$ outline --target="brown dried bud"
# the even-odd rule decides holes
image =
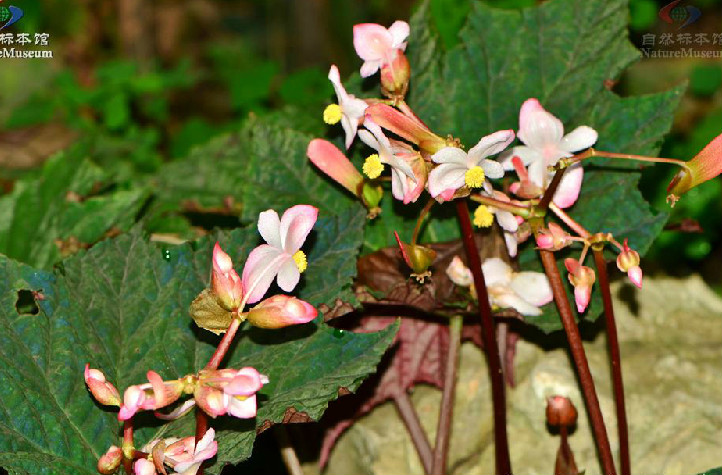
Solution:
[[[546,410],[547,421],[552,427],[565,426],[570,427],[576,423],[577,417],[577,410],[569,398],[562,396],[556,395],[549,398]]]

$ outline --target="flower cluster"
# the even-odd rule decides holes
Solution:
[[[146,373],[148,382],[127,387],[122,397],[101,371],[86,365],[85,380],[89,391],[100,404],[119,407],[118,419],[132,426],[133,417],[140,411],[154,411],[159,419],[174,419],[182,416],[195,406],[212,418],[225,415],[246,419],[256,417],[256,393],[269,383],[268,377],[251,367],[236,369],[217,369],[218,364],[241,322],[246,321],[255,326],[272,329],[309,322],[317,316],[317,310],[308,302],[281,293],[262,300],[275,279],[282,290],[289,292],[293,290],[307,266],[307,258],[301,248],[317,219],[318,209],[307,205],[297,205],[287,210],[281,218],[274,210],[261,212],[258,222],[258,230],[265,243],[251,250],[240,277],[234,268],[232,258],[216,243],[213,250],[210,288],[202,292],[191,306],[191,314],[198,325],[217,333],[226,332],[227,345],[220,344],[215,356],[203,370],[177,379],[165,380],[152,369]],[[152,442],[152,448],[136,451],[132,446],[132,440],[124,440],[123,450],[114,446],[100,459],[98,468],[101,473],[113,473],[123,461],[133,461],[136,475],[166,473],[164,465],[171,467],[177,474],[194,475],[203,461],[214,456],[217,449],[213,430],[209,429],[196,445],[194,437]],[[156,412],[178,402],[185,395],[193,396],[167,414]],[[246,306],[257,304],[247,311]]]

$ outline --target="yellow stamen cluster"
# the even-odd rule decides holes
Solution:
[[[341,120],[342,116],[342,111],[341,107],[337,104],[331,104],[324,109],[323,115],[323,119],[326,124],[332,125],[337,124]]]
[[[473,224],[478,227],[488,227],[492,225],[494,219],[492,214],[488,207],[484,205],[481,205],[474,210]]]
[[[384,167],[377,154],[373,154],[368,157],[365,161],[362,168],[364,174],[371,179],[378,178],[383,171]]]
[[[474,166],[467,171],[465,175],[465,181],[466,185],[470,188],[478,188],[482,186],[484,182],[485,178],[485,174],[483,169],[479,166]]]
[[[300,273],[302,273],[306,270],[307,266],[307,261],[305,253],[303,251],[299,250],[292,256],[297,267]]]

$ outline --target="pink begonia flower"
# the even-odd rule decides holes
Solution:
[[[355,96],[347,93],[341,82],[338,68],[332,64],[328,76],[334,88],[338,99],[338,109],[331,105],[324,113],[324,120],[330,124],[335,124],[340,120],[345,133],[345,145],[348,150],[355,137],[359,126],[364,121],[367,104],[364,100],[356,98]]]
[[[268,210],[259,214],[258,229],[266,243],[254,249],[250,254],[243,269],[242,280],[244,288],[246,303],[251,304],[258,302],[266,292],[276,276],[279,287],[286,292],[292,291],[299,281],[301,272],[305,271],[307,264],[305,254],[300,249],[315,223],[318,215],[318,209],[308,205],[296,205],[287,210],[280,219],[275,210]]]
[[[453,283],[461,287],[471,287],[473,284],[473,276],[471,271],[463,262],[459,256],[454,256],[451,262],[446,269],[446,274]]]
[[[307,155],[313,164],[328,176],[358,197],[361,197],[362,193],[363,177],[346,156],[334,144],[322,139],[314,139],[309,144],[307,150]]]
[[[223,306],[228,310],[235,310],[241,303],[243,296],[243,289],[241,280],[237,273],[233,268],[233,264],[231,258],[221,248],[217,241],[213,250],[212,265],[211,288]]]
[[[174,469],[175,474],[180,475],[195,475],[203,462],[214,457],[217,452],[217,441],[214,440],[215,432],[213,428],[209,428],[201,439],[196,445],[195,437],[187,437],[167,446],[164,452],[165,458],[164,462]]]
[[[119,420],[124,421],[130,419],[139,410],[153,410],[164,407],[176,401],[182,394],[184,385],[180,380],[164,381],[159,375],[153,371],[148,371],[147,376],[149,383],[131,386],[126,389],[118,416]]]
[[[574,287],[575,302],[579,313],[584,312],[588,306],[591,298],[592,287],[596,277],[593,269],[583,265],[575,259],[571,258],[567,258],[564,262],[569,273],[568,278],[570,282]]]
[[[408,155],[412,155],[406,148],[400,147],[398,143],[392,144],[390,140],[384,135],[380,127],[369,119],[367,119],[364,125],[368,130],[360,130],[358,134],[362,141],[372,148],[377,151],[379,162],[391,166],[392,184],[392,193],[395,198],[399,200],[411,199],[411,194],[415,192],[418,181],[414,174],[412,167],[405,159]],[[370,178],[376,178],[379,174],[372,174]]]
[[[638,288],[642,287],[643,272],[640,266],[640,258],[639,254],[628,246],[628,241],[626,238],[623,245],[623,251],[618,256],[616,262],[618,269],[623,272],[627,273],[629,278]]]
[[[395,21],[388,29],[378,24],[365,23],[355,25],[353,29],[353,41],[356,52],[364,62],[360,71],[362,77],[368,77],[374,74],[385,64],[392,63],[399,51],[404,51],[406,47],[406,39],[410,32],[409,25],[403,21]]]
[[[466,184],[470,188],[478,188],[484,185],[486,178],[498,179],[502,177],[504,173],[502,166],[497,162],[485,158],[497,154],[505,149],[514,140],[514,132],[510,130],[499,131],[482,138],[476,145],[467,152],[459,148],[453,147],[445,147],[430,157],[433,161],[440,164],[429,173],[428,190],[433,197],[441,196],[442,200],[449,200],[457,190]]]
[[[511,162],[512,157],[519,156],[525,165],[529,167],[529,178],[534,184],[543,189],[547,187],[553,174],[548,171],[548,167],[555,165],[560,159],[573,156],[575,152],[587,149],[597,141],[598,135],[595,130],[587,126],[578,127],[568,134],[564,136],[564,128],[561,121],[543,108],[537,99],[532,99],[525,101],[520,110],[520,125],[518,137],[526,145],[514,147],[503,157],[502,162],[507,170],[511,170],[514,166]],[[575,164],[566,171],[552,201],[561,208],[567,208],[576,202],[581,187],[583,176],[583,170],[580,164]]]
[[[248,312],[246,319],[251,325],[262,328],[271,329],[276,329],[286,327],[291,325],[307,323],[315,318],[318,312],[311,304],[297,298],[285,295],[276,295],[261,302]]]
[[[484,261],[482,268],[488,291],[490,303],[501,308],[513,308],[521,314],[527,316],[536,316],[542,313],[540,307],[550,302],[554,296],[547,278],[543,273],[535,272],[514,272],[509,265],[499,258],[491,258]]]
[[[196,389],[194,396],[199,407],[213,418],[227,414],[240,418],[255,418],[257,408],[255,393],[269,382],[267,376],[261,374],[252,367],[245,367],[239,370],[227,369],[203,371],[200,376],[200,382]]]
[[[694,187],[719,175],[722,173],[722,133],[708,144],[691,160],[686,163],[684,169],[680,171],[674,176],[667,189],[668,194],[667,198],[667,202],[673,207],[683,193]]]
[[[111,383],[106,380],[105,376],[100,370],[90,368],[88,363],[86,365],[84,375],[85,381],[92,395],[97,401],[104,405],[121,406],[121,400],[118,390]]]

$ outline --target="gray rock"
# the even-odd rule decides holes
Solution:
[[[721,445],[722,433],[722,301],[698,276],[682,280],[668,278],[646,279],[642,291],[625,284],[613,286],[627,400],[633,473],[676,474],[695,474],[722,464]],[[545,423],[545,398],[555,393],[569,395],[579,411],[578,427],[569,439],[579,468],[591,475],[601,473],[585,409],[567,351],[563,348],[546,351],[525,341],[519,341],[516,362],[517,387],[508,391],[509,422],[508,427],[513,467],[518,474],[552,474],[559,439],[548,432]],[[333,453],[326,473],[350,475],[402,475],[423,474],[423,470],[408,436],[392,405],[384,404],[357,423],[342,436]],[[465,344],[462,351],[449,462],[450,474],[494,474],[490,391],[484,357],[473,345]],[[585,344],[613,449],[617,457],[616,423],[604,332]],[[418,387],[411,397],[433,442],[441,392],[429,387]]]

